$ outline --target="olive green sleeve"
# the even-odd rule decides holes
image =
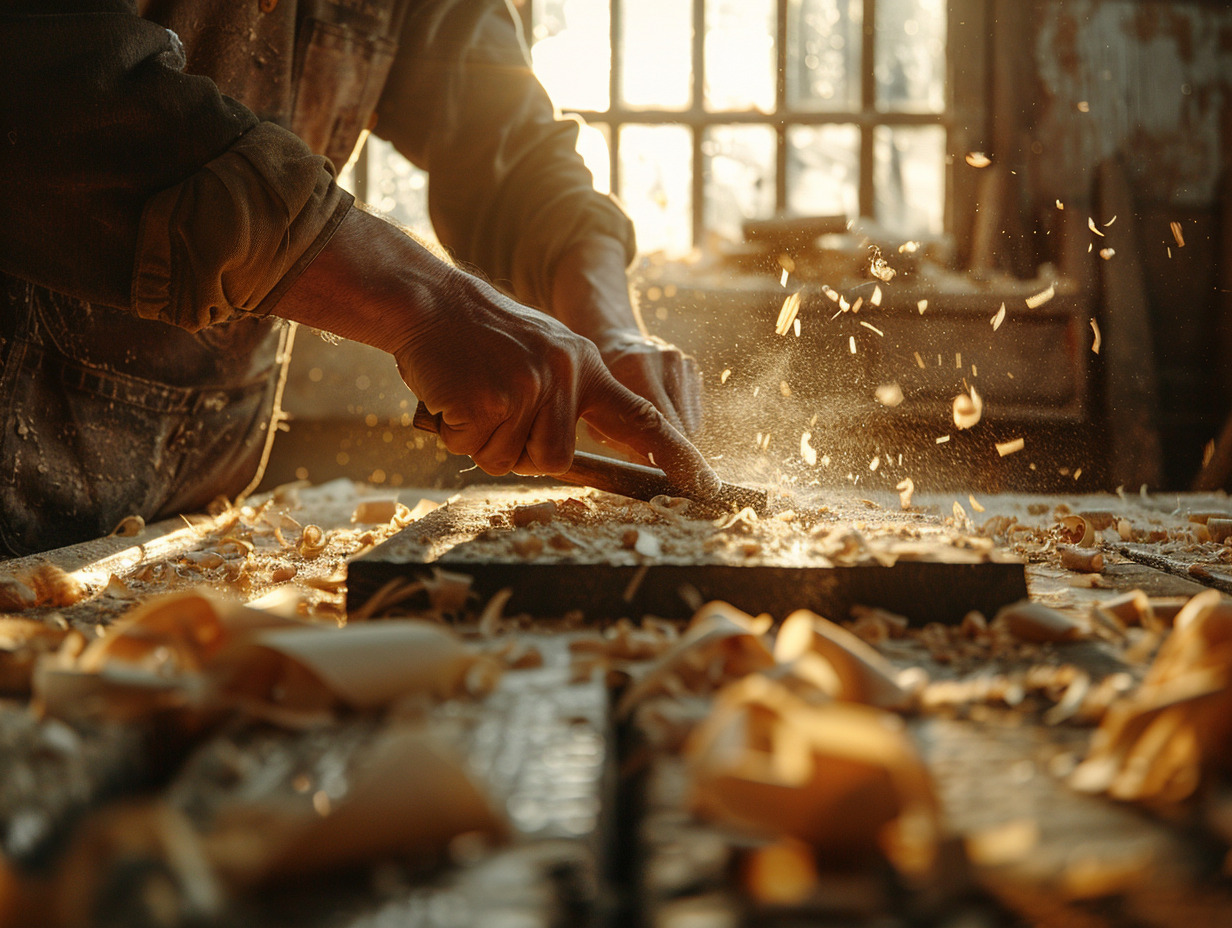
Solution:
[[[270,313],[280,296],[324,246],[352,203],[352,197],[336,185],[329,161],[311,154],[296,136],[270,123],[258,123],[226,151],[184,181],[149,198],[141,217],[132,287],[132,306],[138,315],[192,329],[231,319],[239,312]]]
[[[542,308],[548,305],[554,264],[571,245],[589,236],[606,235],[622,243],[630,261],[636,249],[631,221],[613,198],[596,192],[590,172],[575,150],[578,122],[560,116],[530,68],[517,22],[504,0],[439,0],[412,4],[403,29],[400,50],[378,107],[375,134],[390,140],[402,154],[429,173],[429,210],[438,238],[458,261],[478,270],[522,301]]]

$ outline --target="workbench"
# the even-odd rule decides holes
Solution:
[[[36,653],[63,645],[0,628],[0,856],[0,926],[13,882],[63,879],[66,853],[80,872],[69,880],[107,899],[105,924],[178,924],[191,915],[208,924],[329,926],[420,925],[961,925],[1224,926],[1232,923],[1227,850],[1232,841],[1232,789],[1217,777],[1186,803],[1150,806],[1079,793],[1066,780],[1088,751],[1095,721],[1056,711],[1060,701],[1018,686],[1032,665],[1129,690],[1140,681],[1154,652],[1146,636],[1084,635],[1081,640],[998,653],[940,648],[938,622],[877,644],[895,669],[919,668],[933,681],[965,686],[964,695],[900,713],[939,798],[944,833],[928,879],[912,879],[883,862],[824,861],[809,878],[808,892],[789,903],[759,890],[755,872],[782,843],[707,820],[692,809],[678,739],[710,710],[706,694],[679,693],[633,713],[615,709],[652,660],[611,660],[612,642],[678,635],[678,618],[588,616],[585,595],[571,609],[536,615],[485,590],[456,608],[428,591],[379,584],[347,597],[348,569],[402,531],[432,546],[416,526],[437,524],[450,505],[447,493],[399,489],[397,517],[389,489],[340,482],[282,489],[234,510],[156,525],[38,557],[0,562],[0,572],[15,576],[49,561],[77,580],[81,600],[11,613],[92,639],[155,593],[207,583],[238,599],[332,625],[411,615],[444,622],[507,665],[494,689],[479,698],[443,699],[414,710],[438,726],[508,817],[509,841],[492,845],[464,834],[431,860],[379,859],[307,879],[275,880],[212,900],[194,899],[183,869],[158,862],[166,841],[133,839],[127,858],[111,843],[81,840],[116,810],[153,799],[200,825],[236,795],[339,802],[389,718],[364,712],[298,728],[233,719],[193,732],[98,718],[66,720],[37,712],[21,682]],[[1133,589],[1160,598],[1190,597],[1232,580],[1229,547],[1195,540],[1190,514],[1228,513],[1232,505],[1224,495],[972,496],[956,493],[915,497],[909,515],[916,528],[962,538],[991,538],[998,555],[1023,560],[1029,598],[1087,624],[1092,606]],[[1082,513],[1099,525],[1103,570],[1079,574],[1057,565],[1065,517]],[[830,516],[867,533],[879,519],[904,519],[898,496],[847,492],[830,495]],[[511,508],[549,498],[585,500],[586,491],[527,488],[469,489],[465,498],[492,500],[492,526],[507,527]],[[323,544],[307,558],[293,540],[309,523],[323,528]],[[247,540],[224,559],[208,558],[227,537]],[[386,519],[370,523],[352,521],[364,501]],[[764,610],[782,621],[790,588]],[[918,587],[921,603],[944,592]],[[1131,540],[1112,540],[1121,520]]]

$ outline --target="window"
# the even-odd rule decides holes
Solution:
[[[955,207],[970,198],[947,167],[982,139],[981,104],[983,0],[517,0],[536,72],[561,110],[586,120],[578,146],[601,190],[616,192],[635,220],[641,251],[678,255],[715,239],[738,241],[744,221],[778,214],[870,216],[894,236],[921,237],[953,232]],[[423,176],[380,140],[372,139],[356,167],[356,192],[421,235],[430,236]]]
[[[776,214],[868,216],[902,236],[937,235],[946,230],[947,161],[951,151],[947,53],[949,6],[946,0],[523,0],[521,6],[535,69],[560,109],[583,116],[589,137],[579,146],[601,185],[616,192],[634,217],[643,251],[683,252],[713,236],[739,240],[743,220]]]

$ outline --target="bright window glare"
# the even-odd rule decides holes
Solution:
[[[692,146],[690,131],[682,126],[630,126],[622,127],[620,137],[620,155],[623,201],[635,224],[640,251],[644,253],[660,252],[676,256],[686,253],[691,248],[691,162]]]
[[[732,111],[755,109],[768,113],[773,111],[775,96],[775,6],[773,0],[706,0],[705,79],[705,98],[708,109]]]
[[[691,103],[691,84],[692,0],[624,0],[622,22],[623,67],[621,74],[621,96],[629,107],[650,107],[666,109],[685,109]]]
[[[610,16],[607,3],[598,0],[535,0],[532,57],[534,71],[559,108],[586,111],[602,111],[609,107],[610,53]]]

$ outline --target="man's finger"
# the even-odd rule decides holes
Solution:
[[[490,438],[491,432],[483,430],[471,423],[453,425],[442,420],[440,425],[438,434],[447,449],[454,454],[466,456],[471,456],[479,451]]]
[[[514,468],[516,473],[528,475],[542,474],[551,475],[565,473],[572,462],[575,443],[575,424],[577,416],[570,395],[560,391],[541,406],[529,431],[523,452]]]
[[[510,472],[519,461],[526,445],[531,423],[526,415],[508,419],[499,425],[482,448],[474,452],[470,455],[477,465],[487,473],[494,476],[501,476]]]
[[[686,428],[674,401],[673,391],[667,386],[668,365],[662,352],[651,353],[628,354],[621,364],[616,365],[613,373],[622,384],[637,394],[652,402],[678,431],[684,432]]]
[[[638,396],[608,375],[597,377],[583,393],[580,409],[581,416],[610,438],[623,444],[648,457],[684,491],[704,497],[718,493],[720,481],[699,452],[648,400]]]

